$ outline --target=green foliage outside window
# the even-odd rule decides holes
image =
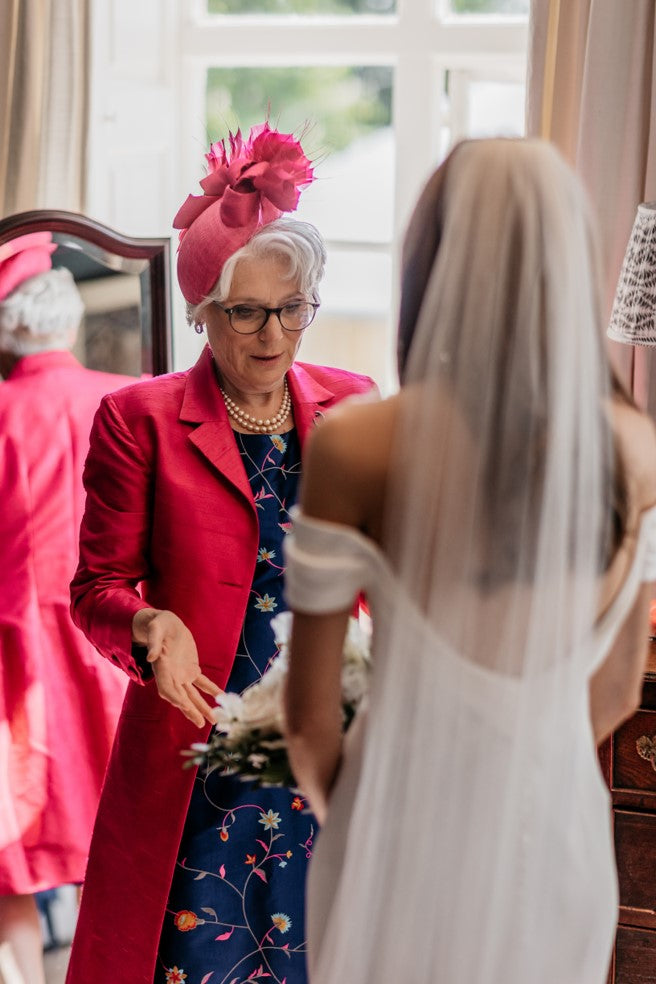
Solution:
[[[207,78],[207,127],[209,140],[219,139],[239,126],[245,134],[251,125],[269,117],[273,125],[300,135],[306,123],[310,129],[303,139],[304,145],[314,160],[347,146],[355,139],[372,130],[391,123],[393,71],[389,66],[327,66],[323,67],[239,68],[209,68]],[[395,12],[397,0],[207,0],[209,14],[358,14]],[[450,0],[451,11],[458,14],[527,14],[529,0]]]
[[[246,135],[251,125],[262,122],[268,116],[272,125],[300,136],[307,125],[307,132],[303,137],[303,146],[313,160],[342,149],[356,139],[377,128],[391,124],[391,113],[393,71],[389,66],[324,66],[320,67],[254,68],[209,68],[207,79],[207,123],[209,140],[215,141],[240,126]]]
[[[454,13],[467,14],[503,14],[507,15],[512,14],[519,15],[528,13],[530,0],[451,0],[450,6]]]
[[[212,14],[247,14],[252,13],[269,14],[360,14],[393,13],[396,8],[396,0],[208,0],[208,12]],[[458,14],[512,14],[519,15],[528,13],[530,0],[450,0],[451,11]]]
[[[208,13],[213,14],[244,14],[255,13],[290,14],[294,13],[305,14],[343,14],[354,13],[358,14],[386,13],[393,12],[395,8],[395,0],[208,0]]]

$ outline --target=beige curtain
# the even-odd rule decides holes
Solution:
[[[555,142],[585,181],[598,217],[606,290],[606,316],[610,311],[618,276],[638,203],[656,198],[656,7],[655,0],[532,0],[529,60],[527,130],[530,135],[542,136]],[[627,378],[633,356],[630,347],[612,344],[613,354]]]
[[[88,0],[2,0],[0,7],[0,215],[35,208],[56,208],[80,210],[84,195],[84,169],[87,104]]]

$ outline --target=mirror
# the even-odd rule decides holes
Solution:
[[[50,231],[58,247],[52,255],[53,266],[67,266],[72,273],[85,305],[85,313],[73,352],[82,364],[91,369],[136,376],[161,374],[172,370],[172,340],[170,286],[170,242],[168,238],[145,239],[125,236],[95,221],[77,213],[49,210],[34,210],[16,214],[0,220],[0,245],[29,232]]]

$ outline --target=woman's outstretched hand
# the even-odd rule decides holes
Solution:
[[[176,707],[191,721],[200,728],[205,722],[214,723],[213,708],[203,697],[202,693],[215,696],[221,692],[220,688],[201,672],[196,645],[192,634],[179,617],[170,611],[146,608],[137,612],[133,618],[132,634],[135,641],[147,647],[147,661],[152,664],[155,680],[160,696]]]

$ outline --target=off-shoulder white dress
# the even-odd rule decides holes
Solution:
[[[346,736],[343,762],[311,865],[308,889],[308,933],[311,984],[605,984],[618,907],[609,795],[599,768],[589,717],[588,678],[606,655],[643,581],[656,579],[656,507],[642,514],[630,571],[612,603],[594,629],[594,664],[573,675],[565,691],[547,678],[522,683],[460,657],[414,604],[381,551],[372,541],[351,528],[308,518],[296,511],[293,534],[287,538],[287,597],[292,608],[321,614],[347,609],[361,589],[367,593],[375,623],[371,696]],[[532,717],[529,740],[516,748],[512,722],[527,711]],[[473,793],[465,778],[484,768],[488,782],[477,782]],[[562,797],[547,795],[554,787],[554,770]]]

